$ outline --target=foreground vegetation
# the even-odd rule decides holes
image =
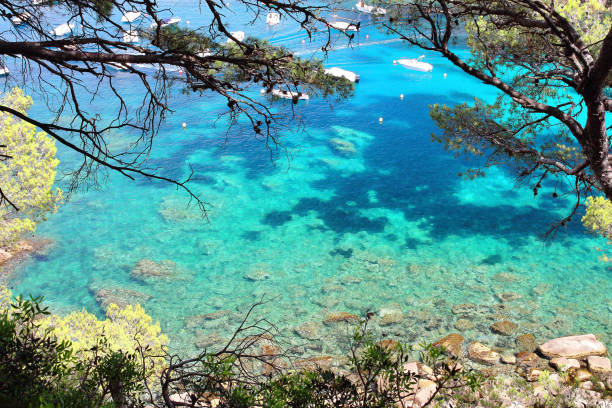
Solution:
[[[589,378],[580,378],[585,369],[567,370],[560,367],[559,373],[539,367],[534,363],[538,357],[532,352],[517,353],[515,359],[519,362],[486,367],[471,364],[474,359],[488,360],[499,355],[477,342],[468,345],[469,360],[459,359],[461,346],[454,342],[460,335],[450,335],[438,342],[410,347],[391,340],[377,341],[368,329],[369,314],[354,331],[347,348],[348,362],[345,367],[326,367],[324,358],[297,359],[281,348],[274,326],[265,320],[254,317],[258,303],[252,307],[227,343],[215,345],[215,351],[205,350],[195,357],[184,358],[167,352],[168,339],[140,306],[109,306],[106,319],[102,321],[83,311],[63,317],[51,315],[38,298],[12,298],[10,292],[4,288],[0,292],[0,405],[4,407],[169,407],[362,407],[489,407],[510,406],[543,407],[598,406],[612,393],[612,374],[600,381],[593,373]],[[411,360],[418,353],[419,361]]]

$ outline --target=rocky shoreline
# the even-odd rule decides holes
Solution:
[[[18,264],[24,261],[33,255],[44,256],[51,248],[54,244],[53,240],[42,238],[32,239],[19,241],[15,246],[10,248],[0,247],[0,282],[9,279],[11,273]]]

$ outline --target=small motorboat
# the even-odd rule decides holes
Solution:
[[[360,80],[360,75],[351,71],[346,70],[338,67],[331,67],[333,68],[326,69],[324,70],[325,74],[340,78],[344,78],[352,82],[359,82]]]
[[[139,11],[129,11],[131,12],[127,12],[121,17],[121,22],[126,23],[130,23],[135,21],[141,17],[142,13]]]
[[[182,19],[177,17],[173,17],[171,18],[165,18],[160,20],[160,27],[164,28],[165,27],[172,26],[178,24],[181,20]],[[157,22],[153,22],[150,26],[150,28],[155,28],[157,24],[155,23]]]
[[[244,41],[245,37],[245,33],[242,31],[237,31],[235,32],[231,32],[231,35],[237,40],[241,42]],[[235,41],[231,38],[227,38],[227,43],[231,43]]]
[[[124,63],[108,62],[106,64],[108,68],[118,71],[128,71],[130,68],[132,64],[130,63]]]
[[[3,66],[0,66],[0,77],[8,76],[8,75],[10,72],[8,68]]]
[[[277,12],[271,12],[267,14],[266,19],[266,23],[269,25],[276,25],[280,23],[280,14]]]
[[[309,95],[301,92],[285,91],[277,89],[273,89],[271,93],[274,96],[285,99],[289,99],[294,100],[292,99],[305,100],[309,100]]]
[[[211,53],[210,49],[206,49],[202,51],[197,53],[196,54],[197,57],[204,58],[212,55],[212,51]]]
[[[358,11],[369,14],[378,15],[386,15],[386,9],[381,7],[376,7],[371,5],[367,5],[363,0],[357,3],[355,7]]]
[[[329,23],[328,22],[328,26],[335,29],[342,31],[359,31],[359,29],[360,23],[355,24],[341,21],[337,21]]]
[[[422,59],[426,56],[422,55],[415,59],[401,59],[397,60],[397,64],[398,63],[406,68],[413,70],[424,72],[431,72],[433,69],[433,65],[422,61]]]
[[[23,24],[31,18],[31,17],[30,13],[26,12],[24,12],[12,17],[11,20],[12,24],[16,26]]]
[[[123,42],[126,43],[137,43],[140,41],[139,37],[136,32],[131,31],[123,34]]]
[[[58,26],[54,29],[51,32],[51,34],[57,37],[63,37],[71,33],[75,26],[75,24],[73,23],[65,23]]]
[[[123,34],[123,42],[126,43],[137,43],[141,40],[139,40],[138,32],[134,31],[130,30],[132,31],[128,31]]]

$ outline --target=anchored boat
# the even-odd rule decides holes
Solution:
[[[123,42],[126,43],[138,43],[139,39],[138,32],[136,31],[130,30],[132,31],[128,31],[123,34]]]
[[[401,59],[397,60],[397,64],[398,63],[406,68],[413,70],[424,72],[431,72],[433,69],[433,65],[422,61],[422,59],[426,56],[422,55],[415,59]]]
[[[376,7],[371,5],[367,5],[364,1],[359,1],[355,6],[358,11],[369,14],[380,15],[386,15],[386,9],[381,7]]]
[[[267,14],[266,19],[266,23],[269,25],[276,25],[280,23],[280,14],[276,12],[271,12]]]
[[[139,11],[129,11],[131,12],[127,12],[121,17],[121,22],[126,23],[130,23],[135,21],[141,17],[142,13]]]
[[[178,24],[181,20],[182,19],[177,17],[174,17],[170,18],[165,18],[161,20],[160,21],[160,27],[164,28],[165,27],[172,26]],[[149,28],[154,28],[156,27],[156,23],[154,21]]]
[[[325,69],[324,73],[335,77],[344,78],[352,82],[359,82],[360,80],[360,75],[351,71],[346,70],[338,67],[331,67],[333,68]]]
[[[11,21],[13,25],[18,26],[25,23],[25,22],[31,18],[31,17],[30,13],[26,12],[24,12],[12,17]]]
[[[237,40],[241,42],[244,41],[245,37],[245,33],[242,31],[237,31],[235,32],[231,32],[231,35]],[[231,43],[235,41],[231,38],[227,38],[227,43]]]
[[[73,23],[65,23],[58,26],[54,29],[51,32],[51,34],[57,37],[62,37],[67,35],[71,33],[75,26],[75,24]]]
[[[328,26],[335,29],[342,31],[359,31],[359,29],[360,23],[355,24],[341,21],[337,21],[329,23],[328,22]]]
[[[309,95],[304,93],[300,92],[285,91],[277,89],[273,89],[271,93],[275,96],[281,98],[294,100],[292,99],[305,100],[309,100]]]
[[[128,71],[132,64],[130,63],[124,63],[108,62],[107,65],[107,67],[117,71]]]

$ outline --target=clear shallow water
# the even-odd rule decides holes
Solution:
[[[366,27],[354,47],[340,47],[329,55],[328,66],[341,66],[362,74],[353,99],[339,104],[315,98],[300,106],[308,132],[286,131],[282,140],[290,155],[279,152],[274,159],[247,127],[236,126],[226,140],[222,122],[212,125],[223,104],[219,100],[177,94],[172,102],[176,110],[159,133],[150,164],[168,177],[185,177],[190,163],[197,172],[191,185],[210,204],[208,224],[186,207],[187,197],[167,184],[128,180],[112,174],[104,190],[77,194],[37,230],[39,236],[52,238],[56,243],[46,256],[33,259],[19,269],[11,283],[16,293],[43,294],[55,310],[62,312],[83,308],[103,315],[95,294],[101,289],[126,288],[151,296],[142,304],[169,335],[174,348],[189,351],[229,334],[248,307],[264,295],[274,298],[258,311],[277,325],[293,344],[306,342],[293,329],[310,321],[324,340],[304,352],[339,354],[337,339],[346,335],[346,328],[320,324],[329,312],[378,312],[373,328],[405,341],[433,340],[452,331],[459,318],[473,323],[459,330],[468,338],[510,347],[515,341],[490,333],[489,324],[506,317],[519,324],[519,333],[533,332],[539,340],[576,332],[593,332],[612,345],[612,278],[607,265],[600,261],[595,247],[606,244],[585,234],[577,221],[550,243],[541,240],[540,234],[571,207],[569,201],[553,200],[544,191],[535,199],[529,187],[514,186],[512,176],[495,169],[483,180],[465,181],[456,176],[466,166],[429,139],[436,130],[428,115],[429,103],[454,104],[493,96],[491,91],[432,54],[426,59],[435,66],[434,73],[420,74],[392,65],[392,60],[422,53]],[[275,32],[262,25],[248,29],[307,56],[316,53],[319,43],[301,45],[302,35],[288,25]],[[129,273],[142,259],[174,261],[176,268],[174,279],[135,280]],[[189,3],[172,4],[176,14],[196,25],[198,17],[189,13]],[[355,147],[355,154],[344,154],[333,147],[332,137],[350,141]],[[212,321],[192,317],[220,310],[231,311]],[[119,74],[130,101],[137,102],[139,96]],[[246,17],[238,12],[232,29],[239,29]],[[62,151],[60,157],[67,168],[74,158]],[[113,135],[120,145],[127,135]],[[290,106],[280,101],[279,110]],[[43,112],[41,103],[33,111]]]

